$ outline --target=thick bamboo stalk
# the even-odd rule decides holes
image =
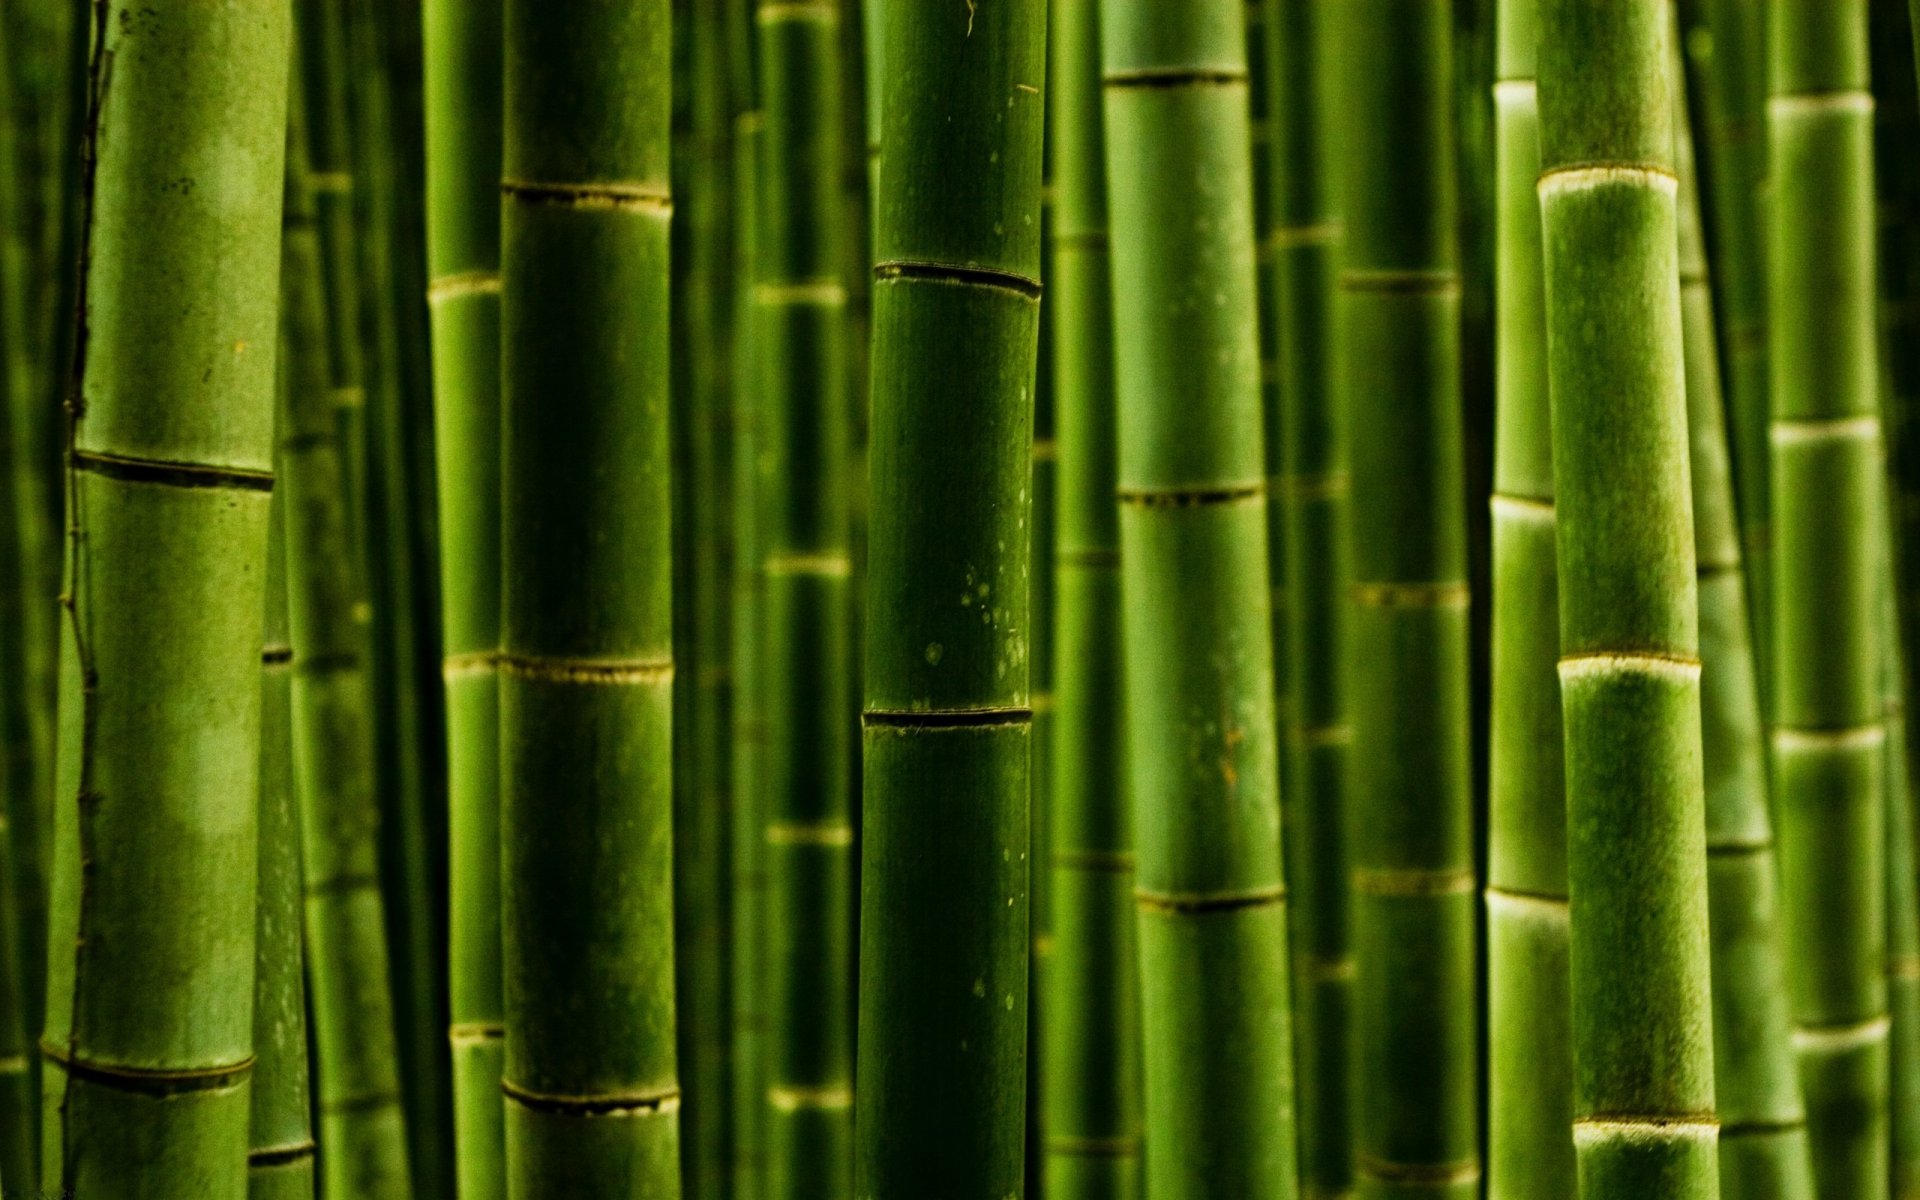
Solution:
[[[1459,391],[1459,286],[1453,224],[1451,3],[1366,0],[1346,7],[1339,29],[1343,115],[1342,380],[1353,430],[1349,679],[1352,724],[1354,1021],[1355,1161],[1361,1196],[1469,1196],[1479,1191],[1475,993],[1475,886],[1471,842],[1466,533]],[[1404,31],[1393,39],[1378,36],[1390,24]]]
[[[497,1200],[504,1195],[502,1077],[504,1017],[500,912],[499,701],[501,476],[500,471],[500,330],[501,6],[497,0],[431,0],[424,9],[427,146],[427,248],[437,443],[450,837],[450,1029],[458,1193],[462,1200]]]
[[[1115,505],[1117,435],[1114,378],[1113,314],[1100,57],[1100,4],[1095,0],[1054,0],[1050,38],[1049,129],[1054,200],[1048,268],[1059,457],[1054,650],[1057,705],[1053,732],[1051,885],[1054,925],[1046,1002],[1044,1188],[1049,1200],[1131,1200],[1140,1193],[1142,1167],[1139,1026],[1132,885],[1134,868],[1132,822],[1124,782],[1118,511]]]
[[[1345,669],[1349,486],[1346,418],[1340,398],[1335,333],[1338,230],[1334,196],[1330,44],[1333,8],[1319,0],[1267,0],[1271,141],[1271,221],[1261,234],[1271,260],[1278,411],[1267,422],[1270,478],[1269,514],[1283,525],[1285,591],[1275,584],[1276,642],[1285,642],[1288,702],[1283,717],[1288,823],[1286,870],[1294,897],[1293,982],[1301,1176],[1307,1194],[1339,1195],[1352,1187],[1350,1072],[1353,971],[1348,869],[1348,716]]]
[[[286,362],[277,436],[284,491],[290,642],[293,652],[292,727],[295,788],[302,825],[306,936],[314,1025],[320,1141],[328,1148],[321,1165],[322,1192],[329,1199],[408,1196],[411,1190],[389,975],[389,950],[378,866],[377,825],[370,702],[363,631],[353,612],[359,592],[342,469],[344,454],[327,371],[327,310],[320,248],[324,228],[316,238],[301,237],[287,252],[283,292]],[[315,210],[304,162],[289,172],[289,210],[302,216]]]
[[[262,619],[272,461],[275,323],[289,34],[282,0],[256,0],[216,8],[162,0],[137,6],[98,4],[90,104],[81,349],[68,440],[69,542],[46,1056],[45,1186],[88,1196],[237,1200],[246,1193],[252,1035]]]
[[[266,576],[266,601],[261,662],[262,712],[259,793],[259,853],[255,912],[256,936],[253,1025],[256,1060],[251,1101],[248,1200],[312,1200],[315,1194],[315,1146],[310,1115],[307,1009],[302,947],[300,838],[292,762],[291,695],[291,649],[285,569],[283,496],[272,502]],[[317,233],[310,214],[289,210],[283,229],[283,270],[318,261]]]
[[[1566,803],[1559,686],[1558,580],[1540,209],[1535,187],[1540,165],[1536,56],[1537,0],[1501,0],[1498,9],[1496,108],[1497,215],[1496,419],[1494,496],[1492,501],[1493,585],[1487,910],[1489,1123],[1489,1197],[1498,1200],[1574,1193],[1575,1149],[1568,1131],[1574,1112],[1568,909]]]
[[[1543,173],[1540,180],[1560,586],[1562,710],[1566,757],[1576,1160],[1582,1200],[1649,1195],[1708,1200],[1718,1195],[1710,993],[1698,634],[1678,265],[1667,8],[1660,0],[1542,0],[1538,65]]]
[[[1765,745],[1726,416],[1693,152],[1680,56],[1673,55],[1676,165],[1679,173],[1678,242],[1702,672],[1701,697],[1709,901],[1716,1108],[1720,1125],[1719,1159],[1722,1200],[1811,1200],[1813,1189],[1804,1111],[1794,1060],[1777,895],[1777,865],[1768,798]]]
[[[505,516],[502,729],[508,1196],[679,1196],[679,1110],[673,997],[671,767],[671,593],[668,377],[671,43],[668,0],[619,5],[571,4],[562,22],[539,0],[509,0],[506,10],[505,134],[502,243]],[[583,419],[555,421],[562,400]]]
[[[1015,0],[987,6],[888,5],[884,27],[884,161],[876,200],[870,547],[867,616],[855,1193],[883,1197],[914,1195],[935,1179],[948,1196],[984,1199],[1020,1194],[1023,1180],[1028,972],[1029,624],[1027,543],[1033,392],[1038,321],[1045,8],[1038,0]]]
[[[1147,1194],[1159,1200],[1205,1195],[1291,1197],[1296,1189],[1286,891],[1282,880],[1262,422],[1243,5],[1229,0],[1189,6],[1134,0],[1104,7],[1102,30],[1117,362],[1128,785],[1140,850],[1136,889],[1144,1043]],[[1205,223],[1187,219],[1196,203],[1213,214]]]
[[[854,1001],[851,754],[854,708],[848,666],[850,560],[846,474],[846,298],[840,242],[839,5],[831,0],[759,0],[756,13],[764,129],[753,317],[764,363],[759,457],[769,482],[760,541],[765,645],[763,698],[769,737],[763,834],[768,903],[763,958],[768,1012],[766,1103],[767,1195],[780,1199],[843,1196],[851,1189]]]
[[[1871,107],[1867,84],[1866,10],[1862,0],[1777,0],[1772,9],[1769,118],[1773,176],[1769,241],[1774,552],[1774,770],[1781,835],[1781,884],[1788,931],[1789,981],[1818,1194],[1824,1198],[1887,1195],[1887,1001],[1884,974],[1883,779],[1885,733],[1879,700],[1880,642],[1875,598],[1880,558],[1872,506],[1879,494],[1880,436],[1874,350]]]

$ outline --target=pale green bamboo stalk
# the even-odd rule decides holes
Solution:
[[[1770,265],[1774,591],[1774,774],[1781,835],[1781,884],[1788,931],[1789,980],[1818,1194],[1824,1199],[1888,1194],[1887,999],[1884,974],[1883,781],[1885,732],[1879,694],[1882,649],[1875,600],[1880,556],[1872,506],[1879,495],[1880,434],[1873,340],[1872,160],[1865,0],[1775,0],[1772,7],[1769,120],[1772,170]]]
[[[1713,1070],[1698,630],[1676,221],[1668,10],[1663,0],[1541,0],[1538,70],[1543,174],[1540,178],[1560,594],[1562,709],[1566,764],[1575,1119],[1572,1130],[1581,1200],[1658,1196],[1681,1200],[1713,1200],[1719,1193]]]
[[[61,740],[45,1053],[45,1188],[139,1200],[238,1200],[246,1194],[253,1003],[262,622],[272,464],[275,323],[289,38],[284,0],[248,0],[211,9],[184,0],[109,1],[94,7],[81,341],[67,457],[69,545],[60,711]]]
[[[1495,482],[1492,503],[1493,585],[1487,910],[1489,1122],[1489,1197],[1499,1200],[1573,1194],[1576,1152],[1568,1131],[1574,1114],[1564,760],[1557,665],[1560,645],[1551,423],[1548,399],[1546,321],[1539,197],[1540,143],[1536,70],[1537,0],[1500,0],[1497,11],[1496,154],[1497,169]]]

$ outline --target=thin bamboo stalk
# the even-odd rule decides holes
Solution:
[[[1453,8],[1450,3],[1369,0],[1346,6],[1339,32],[1343,110],[1342,378],[1353,430],[1349,679],[1353,733],[1351,756],[1356,1170],[1362,1196],[1476,1194],[1479,1187],[1474,870],[1472,862],[1466,551],[1459,379],[1459,281],[1454,240],[1455,189],[1450,135]],[[1404,32],[1390,40],[1377,33],[1389,24]]]
[[[1560,586],[1562,711],[1566,759],[1576,1160],[1582,1200],[1651,1195],[1708,1200],[1718,1195],[1710,993],[1697,607],[1677,246],[1668,11],[1662,0],[1593,5],[1585,0],[1542,0],[1538,67],[1543,174],[1540,180]]]
[[[327,313],[322,258],[312,253],[324,239],[324,226],[316,239],[298,238],[288,252],[284,279],[285,375],[277,432],[283,489],[291,643],[293,651],[292,728],[295,789],[301,819],[307,953],[312,999],[320,1141],[328,1148],[321,1165],[322,1193],[330,1199],[408,1196],[411,1188],[389,976],[389,949],[377,860],[377,826],[370,702],[363,631],[353,612],[359,593],[342,470],[344,454],[327,371]],[[309,173],[298,159],[288,176],[289,210],[302,217],[315,209]]]
[[[1332,71],[1328,56],[1333,8],[1319,0],[1269,0],[1267,55],[1271,93],[1271,220],[1261,235],[1272,260],[1278,412],[1268,420],[1268,459],[1275,466],[1269,515],[1282,523],[1286,583],[1275,587],[1276,641],[1285,640],[1289,699],[1284,717],[1289,859],[1285,867],[1294,898],[1293,962],[1296,1072],[1302,1183],[1308,1194],[1338,1195],[1353,1187],[1350,1073],[1353,972],[1348,869],[1348,716],[1345,672],[1346,604],[1349,564],[1346,534],[1350,496],[1346,420],[1340,401],[1335,338],[1335,284],[1339,249],[1332,169]]]
[[[1112,295],[1100,57],[1100,4],[1095,0],[1056,0],[1051,9],[1049,113],[1054,199],[1048,270],[1059,447],[1054,651],[1057,710],[1053,735],[1051,876],[1054,925],[1046,1004],[1048,1031],[1041,1082],[1046,1114],[1044,1151],[1045,1193],[1051,1200],[1130,1200],[1140,1194],[1142,1166],[1139,1023],[1132,886],[1134,869],[1132,823],[1124,779],[1118,511],[1114,502],[1117,446]]]
[[[870,547],[867,613],[856,1133],[856,1194],[910,1195],[937,1179],[946,1195],[984,1199],[1020,1194],[1025,1130],[1030,772],[1028,495],[1039,290],[1045,6],[1037,0],[971,6],[887,5],[884,26],[884,161],[876,200]]]
[[[424,9],[427,146],[427,247],[437,442],[450,835],[450,1025],[458,1196],[463,1200],[499,1200],[505,1191],[501,1082],[505,1032],[500,912],[499,676],[501,558],[500,345],[501,5],[495,0],[432,0]]]
[[[1883,780],[1885,732],[1879,694],[1881,648],[1875,597],[1880,555],[1872,506],[1879,495],[1880,433],[1873,339],[1872,157],[1864,0],[1777,0],[1772,9],[1769,120],[1773,171],[1770,292],[1774,562],[1774,770],[1781,835],[1781,884],[1788,931],[1789,981],[1818,1194],[1823,1197],[1887,1195],[1887,1001],[1884,973]]]
[[[1564,762],[1559,689],[1558,579],[1540,208],[1534,185],[1540,172],[1536,0],[1501,0],[1498,9],[1496,112],[1497,213],[1496,276],[1497,307],[1495,482],[1492,503],[1493,585],[1487,910],[1489,1123],[1489,1196],[1496,1200],[1574,1193],[1576,1173],[1574,1144],[1568,1133],[1574,1114]]]
[[[767,1195],[782,1198],[842,1196],[851,1186],[854,981],[851,794],[852,691],[846,670],[851,566],[848,545],[845,285],[841,274],[839,5],[832,0],[759,0],[756,11],[764,134],[753,306],[766,379],[758,456],[769,483],[760,540],[766,673],[762,700],[769,734],[763,834],[768,903],[763,957],[768,1006],[766,1102]]]
[[[1730,451],[1709,277],[1681,61],[1676,48],[1671,76],[1675,93],[1675,144],[1678,173],[1678,254],[1687,396],[1701,662],[1702,749],[1705,796],[1716,1106],[1720,1125],[1719,1162],[1722,1200],[1811,1200],[1813,1189],[1804,1111],[1794,1060],[1778,905],[1776,856],[1768,799],[1765,745]]]
[[[508,1193],[510,1197],[680,1195],[672,908],[672,644],[668,362],[671,74],[670,5],[664,0],[622,5],[574,4],[561,22],[541,0],[509,0],[506,9],[504,200],[502,229],[504,470],[502,744]],[[557,399],[574,406],[581,420],[553,420]]]
[[[272,462],[275,322],[289,37],[284,3],[258,0],[209,9],[175,0],[97,4],[89,105],[83,298],[84,327],[68,434],[68,557],[46,1056],[45,1186],[88,1196],[237,1200],[246,1194],[253,1001],[262,624]]]
[[[1136,890],[1143,1024],[1147,1194],[1161,1200],[1200,1195],[1292,1196],[1296,1188],[1286,894],[1282,876],[1264,453],[1262,427],[1244,6],[1232,0],[1176,7],[1138,0],[1104,7],[1102,29],[1119,413],[1118,465],[1128,785],[1140,851]],[[1196,203],[1213,214],[1203,223],[1184,217]]]

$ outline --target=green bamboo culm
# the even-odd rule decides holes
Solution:
[[[909,1196],[936,1179],[945,1195],[986,1200],[1022,1193],[1025,1132],[1030,771],[1028,490],[1038,324],[1045,3],[1009,0],[988,6],[888,4],[883,23],[884,160],[876,196],[871,461],[864,736],[855,1195]]]
[[[330,1200],[411,1195],[389,976],[385,904],[379,884],[370,697],[362,628],[353,615],[358,591],[342,465],[344,454],[327,371],[327,310],[317,236],[302,233],[284,255],[283,295],[286,360],[277,434],[284,512],[290,643],[293,651],[292,710],[293,763],[304,870],[304,922],[313,1010],[320,1140],[328,1148],[321,1164],[322,1194]],[[301,220],[314,209],[308,173],[297,158],[288,176],[288,208]]]
[[[1140,1194],[1142,1145],[1132,822],[1124,780],[1118,511],[1115,504],[1117,433],[1114,387],[1113,315],[1100,57],[1099,0],[1054,0],[1051,10],[1049,101],[1053,203],[1049,271],[1054,396],[1058,407],[1058,494],[1054,635],[1056,711],[1052,735],[1051,905],[1053,943],[1045,998],[1048,1034],[1041,1077],[1046,1130],[1044,1188],[1049,1200],[1132,1200]]]
[[[266,601],[260,673],[262,693],[255,973],[253,1027],[256,1059],[251,1100],[248,1200],[314,1200],[316,1144],[311,1127],[308,1030],[302,946],[300,836],[293,778],[291,665],[293,658],[288,622],[282,496],[272,502],[266,577]],[[289,209],[283,230],[283,275],[318,262],[318,244],[311,213]],[[294,332],[283,311],[282,338]]]
[[[1333,72],[1328,56],[1335,8],[1320,0],[1263,0],[1269,7],[1266,44],[1271,132],[1270,222],[1263,235],[1273,274],[1278,419],[1268,419],[1268,458],[1280,467],[1273,485],[1282,534],[1289,605],[1276,604],[1276,642],[1285,644],[1289,702],[1283,718],[1288,816],[1287,875],[1293,893],[1293,992],[1301,1179],[1308,1194],[1340,1195],[1352,1188],[1352,1139],[1349,1076],[1353,971],[1348,871],[1348,716],[1345,669],[1349,484],[1346,418],[1339,396],[1335,311],[1339,229],[1332,168]]]
[[[1214,1195],[1290,1198],[1296,1191],[1286,894],[1282,876],[1265,481],[1248,118],[1248,72],[1242,5],[1232,0],[1176,6],[1149,0],[1105,4],[1101,24],[1113,257],[1119,425],[1118,454],[1128,781],[1141,854],[1136,875],[1147,1136],[1146,1193],[1157,1200]],[[1215,215],[1203,223],[1187,217],[1196,205]]]
[[[1459,385],[1459,304],[1451,134],[1453,5],[1425,0],[1364,0],[1344,6],[1338,30],[1343,124],[1342,382],[1352,430],[1351,598],[1348,652],[1353,741],[1351,753],[1356,1172],[1361,1196],[1475,1196],[1479,1189],[1474,871],[1471,840],[1466,539]]]
[[[1899,627],[1897,579],[1898,546],[1893,536],[1887,495],[1876,501],[1876,517],[1886,522],[1881,531],[1881,579],[1876,598],[1884,645],[1880,687],[1886,730],[1883,790],[1885,832],[1886,974],[1890,1015],[1889,1142],[1889,1200],[1907,1200],[1920,1195],[1920,901],[1917,897],[1912,778],[1906,707],[1904,650]],[[1883,395],[1890,407],[1895,398],[1890,387]]]
[[[97,5],[89,104],[82,337],[67,437],[68,546],[60,696],[61,744],[44,1062],[46,1112],[42,1186],[85,1196],[238,1200],[247,1193],[253,1005],[262,625],[273,449],[276,319],[289,37],[285,0],[254,0],[217,7],[160,0]]]
[[[1678,255],[1688,416],[1702,679],[1701,700],[1712,984],[1712,1021],[1722,1200],[1811,1200],[1814,1194],[1804,1111],[1793,1052],[1780,923],[1775,846],[1768,801],[1765,739],[1739,525],[1735,514],[1735,481],[1695,165],[1679,54],[1673,60],[1676,165],[1678,169]]]
[[[1769,241],[1774,555],[1774,774],[1792,1006],[1818,1196],[1887,1196],[1888,1007],[1884,974],[1883,781],[1885,732],[1880,697],[1879,573],[1880,434],[1875,346],[1871,118],[1865,0],[1777,0],[1772,6],[1769,119],[1772,191]]]
[[[1572,1132],[1581,1200],[1649,1196],[1711,1200],[1719,1195],[1711,1020],[1698,631],[1678,259],[1667,9],[1662,0],[1541,0],[1538,68],[1543,175],[1540,179],[1560,595],[1562,717],[1565,745],[1575,1117]]]
[[[509,0],[505,12],[505,134],[502,226],[504,471],[502,752],[507,1194],[514,1199],[680,1195],[671,867],[672,644],[668,362],[671,74],[670,3],[571,5],[563,22],[540,0]],[[563,396],[583,419],[556,422],[552,403]]]
[[[427,175],[427,240],[439,498],[450,840],[450,1008],[458,1191],[462,1200],[499,1200],[504,1195],[502,1077],[504,1022],[500,913],[499,687],[501,478],[500,473],[500,310],[501,0],[431,0],[424,6]]]
[[[1540,205],[1535,186],[1541,164],[1536,70],[1537,0],[1500,0],[1497,10],[1496,153],[1496,419],[1492,521],[1492,637],[1487,905],[1489,1125],[1489,1196],[1493,1200],[1572,1195],[1575,1189],[1574,1102],[1569,951],[1566,803],[1559,684],[1558,578]]]
[[[765,712],[769,736],[763,832],[768,905],[763,959],[768,1012],[766,1091],[767,1196],[780,1200],[845,1196],[851,1187],[854,998],[851,755],[855,711],[848,666],[850,564],[846,472],[846,291],[840,235],[840,5],[834,0],[759,0],[756,12],[764,132],[754,319],[764,361],[760,459],[770,479],[760,546],[765,630]]]

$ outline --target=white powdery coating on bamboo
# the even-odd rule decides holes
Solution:
[[[837,23],[839,19],[838,6],[830,0],[762,0],[756,11],[756,21],[763,25],[800,21],[809,21],[823,23]]]
[[[427,296],[429,304],[436,305],[460,298],[477,295],[500,295],[502,290],[501,275],[496,271],[471,271],[446,276],[435,280],[429,285]]]
[[[1785,751],[1822,751],[1873,748],[1885,743],[1886,729],[1882,723],[1835,729],[1809,729],[1777,726],[1771,733],[1773,747]]]
[[[513,678],[539,682],[580,684],[602,686],[670,684],[674,675],[674,664],[671,659],[655,660],[607,661],[584,659],[549,659],[518,655],[502,654],[497,661],[502,674]]]
[[[1521,104],[1531,107],[1537,106],[1537,80],[1515,78],[1497,80],[1493,85],[1493,95],[1498,105]]]
[[[1891,1026],[1890,1018],[1882,1016],[1854,1024],[1842,1026],[1797,1026],[1792,1033],[1793,1046],[1797,1051],[1836,1054],[1869,1047],[1884,1042],[1889,1035]]]
[[[762,565],[763,571],[770,576],[816,576],[834,578],[845,578],[851,575],[851,565],[849,557],[841,555],[775,554],[766,558]]]
[[[773,1085],[768,1088],[767,1097],[770,1107],[783,1112],[793,1112],[802,1110],[837,1111],[849,1109],[853,1103],[851,1090],[844,1087],[806,1087]]]
[[[1777,446],[1857,440],[1863,441],[1877,438],[1881,431],[1881,423],[1877,414],[1860,414],[1840,417],[1825,418],[1773,419],[1769,431],[1770,441]]]
[[[1570,903],[1568,898],[1513,892],[1489,886],[1485,892],[1485,901],[1489,910],[1500,909],[1533,919],[1545,918],[1562,923],[1570,921]]]
[[[851,846],[853,839],[852,827],[844,822],[777,822],[767,825],[765,832],[766,841],[771,844],[792,846],[801,845],[838,848]]]
[[[1576,1119],[1573,1125],[1573,1138],[1576,1150],[1610,1145],[1633,1144],[1659,1146],[1688,1142],[1709,1146],[1717,1143],[1720,1127],[1716,1121],[1658,1117],[1608,1116]]]
[[[769,306],[814,307],[843,307],[847,301],[847,290],[842,282],[835,280],[804,280],[785,282],[765,282],[754,285],[753,298],[757,304]]]
[[[1683,683],[1697,683],[1701,675],[1701,665],[1698,660],[1674,656],[1648,653],[1616,652],[1577,655],[1561,659],[1557,665],[1559,677],[1563,685],[1582,679],[1599,679],[1633,675],[1650,676]]]
[[[1551,524],[1556,520],[1556,507],[1552,501],[1514,495],[1495,493],[1490,498],[1489,507],[1493,514],[1508,518],[1536,523]]]
[[[1873,97],[1869,91],[1854,89],[1788,94],[1769,97],[1767,107],[1769,116],[1811,115],[1825,113],[1843,113],[1870,116],[1876,107]]]
[[[1678,179],[1670,170],[1651,164],[1594,164],[1555,168],[1542,173],[1536,185],[1537,193],[1543,200],[1559,195],[1622,186],[1651,189],[1670,197],[1678,197]]]

